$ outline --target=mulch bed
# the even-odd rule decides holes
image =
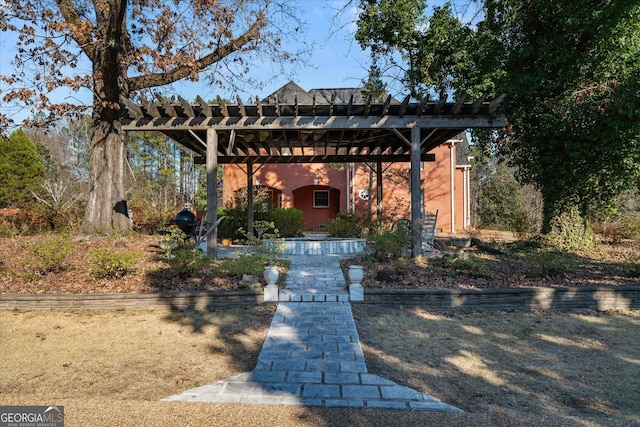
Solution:
[[[41,294],[150,293],[173,291],[210,291],[243,289],[239,278],[233,275],[221,276],[218,272],[205,270],[190,278],[179,277],[159,255],[160,236],[133,235],[129,237],[99,238],[74,242],[74,249],[58,270],[49,272],[40,277],[34,276],[32,269],[34,258],[33,248],[43,243],[47,235],[0,238],[0,293]],[[597,250],[573,256],[570,268],[560,268],[561,273],[557,274],[545,264],[531,259],[531,255],[525,252],[497,256],[474,247],[464,250],[464,257],[443,257],[416,262],[400,259],[377,260],[370,257],[361,257],[348,260],[349,264],[361,264],[365,266],[364,286],[368,288],[386,288],[399,289],[422,288],[467,289],[533,287],[615,286],[640,284],[638,262],[640,258],[640,245],[636,241],[615,245],[599,245]],[[139,259],[133,271],[118,279],[96,279],[91,275],[92,261],[91,249],[104,246],[113,252],[135,252]]]

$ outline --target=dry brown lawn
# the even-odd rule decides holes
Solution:
[[[105,396],[121,399],[157,400],[190,388],[253,369],[270,323],[274,306],[227,308],[210,312],[199,311],[173,312],[168,310],[148,311],[58,311],[0,312],[0,323],[2,379],[0,393],[3,399],[34,398],[51,399]]]
[[[466,411],[478,414],[498,414],[508,417],[525,416],[535,418],[544,425],[579,425],[589,426],[612,425],[640,425],[640,311],[613,313],[583,312],[553,312],[543,313],[491,311],[436,313],[416,308],[395,308],[359,305],[353,308],[368,367],[371,372],[435,396]]]
[[[467,411],[461,415],[422,412],[160,402],[161,398],[253,369],[275,307],[237,307],[208,311],[46,311],[0,312],[0,405],[64,405],[68,426],[183,425],[245,425],[286,426],[410,425],[469,426],[519,425],[618,426],[640,425],[640,313],[512,313],[500,312],[432,313],[417,309],[401,309],[355,305],[354,311],[370,371],[436,396]]]

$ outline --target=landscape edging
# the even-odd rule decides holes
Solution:
[[[530,310],[571,309],[618,310],[640,309],[640,286],[632,285],[617,286],[546,287],[466,289],[419,288],[415,289],[366,289],[364,304],[401,305],[418,306],[429,309],[499,309]]]
[[[235,291],[193,291],[150,293],[123,293],[101,294],[0,294],[0,310],[62,309],[158,309],[169,308],[176,310],[196,309],[200,310],[233,305],[256,305],[263,304],[263,291],[257,291],[247,290]]]
[[[364,300],[356,304],[399,305],[419,306],[426,309],[440,310],[447,309],[483,309],[546,310],[554,309],[565,310],[570,309],[619,310],[640,309],[640,286],[626,285],[602,287],[595,286],[575,287],[543,287],[467,289],[419,288],[413,289],[392,289],[364,288]],[[233,305],[261,305],[265,304],[262,290],[237,290],[233,291],[206,291],[150,293],[90,294],[0,294],[0,310],[67,309],[155,309],[170,308],[174,310],[196,309],[200,310]]]

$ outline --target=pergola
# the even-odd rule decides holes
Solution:
[[[410,162],[411,221],[413,225],[421,223],[420,188],[420,161],[433,161],[436,157],[428,152],[465,130],[472,128],[500,128],[505,126],[505,118],[494,114],[505,95],[490,100],[482,97],[470,103],[464,98],[452,103],[446,102],[446,97],[436,101],[411,102],[408,96],[401,102],[395,102],[389,95],[384,102],[367,101],[356,104],[352,95],[348,102],[324,101],[316,104],[316,97],[299,104],[297,96],[292,103],[280,103],[276,97],[272,100],[245,104],[238,98],[236,103],[228,103],[218,97],[217,103],[209,103],[198,97],[196,103],[190,103],[179,96],[176,102],[164,100],[161,96],[154,104],[143,97],[140,105],[123,98],[123,131],[159,131],[196,153],[196,160],[207,165],[207,227],[217,222],[217,181],[216,170],[218,164],[246,164],[248,187],[252,185],[253,166],[269,163],[336,163],[369,162],[378,164],[378,188],[382,188],[381,162]],[[208,255],[216,257],[216,232],[207,236]],[[420,253],[420,227],[413,228],[414,238],[414,255]],[[252,191],[249,191],[248,223],[253,224]],[[382,196],[380,190],[377,196],[379,202]]]

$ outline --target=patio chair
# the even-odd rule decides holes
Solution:
[[[422,253],[425,255],[432,255],[434,250],[434,240],[438,215],[438,210],[434,213],[428,213],[424,214],[422,221],[421,238],[421,243]]]
[[[421,230],[420,234],[421,238],[421,250],[422,254],[429,256],[433,254],[434,246],[434,240],[438,214],[438,210],[434,213],[427,213],[423,215],[421,223]],[[412,230],[411,220],[406,219],[402,219],[395,221],[392,225],[391,230],[394,231],[399,228],[405,228],[410,231]],[[408,253],[412,253],[411,244],[407,246]]]

